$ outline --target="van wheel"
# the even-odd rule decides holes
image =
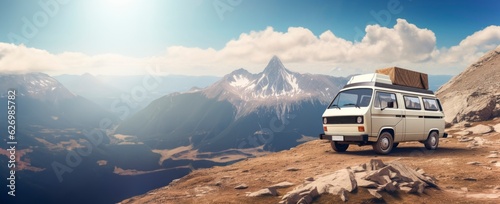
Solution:
[[[332,149],[337,152],[344,152],[348,149],[349,145],[350,144],[339,144],[338,142],[334,141],[332,141],[331,144]]]
[[[391,133],[387,132],[382,132],[378,139],[378,141],[372,145],[374,150],[377,154],[388,154],[392,151],[393,145],[393,138]]]
[[[399,142],[395,142],[397,143],[393,143],[393,148],[396,148],[399,144]]]
[[[426,149],[431,150],[436,150],[439,144],[439,136],[437,132],[435,131],[434,131],[430,133],[427,139],[424,143]]]

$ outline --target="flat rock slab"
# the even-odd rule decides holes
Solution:
[[[468,142],[474,140],[473,138],[467,137],[463,137],[458,140],[460,142]]]
[[[309,177],[305,178],[305,181],[314,181],[314,178],[312,177]]]
[[[498,154],[494,154],[496,153],[492,154],[491,154],[486,157],[488,158],[498,158]]]
[[[467,129],[467,131],[471,131],[474,134],[485,134],[491,132],[492,132],[492,127],[487,125],[485,125],[479,124],[481,125],[477,125],[473,127]]]
[[[286,171],[298,171],[301,169],[294,167],[289,167],[291,168],[287,168]]]
[[[474,161],[472,162],[467,162],[468,165],[479,165],[480,163],[481,162]]]
[[[498,125],[497,123],[494,127],[493,125],[493,128],[495,131],[500,133],[500,123]]]
[[[253,192],[247,195],[249,197],[253,197],[270,196],[277,196],[278,194],[275,188],[266,188],[255,192]]]
[[[237,186],[233,188],[238,189],[244,189],[248,188],[248,185],[244,184],[239,184],[241,185],[237,185]]]
[[[295,185],[294,183],[288,182],[284,181],[286,182],[280,182],[282,183],[275,184],[271,186],[268,187],[270,188],[274,188],[278,189],[281,188],[285,188]]]
[[[308,197],[313,199],[319,195],[325,193],[329,193],[335,195],[339,195],[343,189],[344,190],[350,192],[357,188],[357,184],[355,178],[354,173],[347,169],[342,169],[330,174],[319,178],[312,182],[298,187],[288,193],[282,197],[282,203],[299,203],[300,200],[304,199],[309,200]]]
[[[471,134],[471,132],[469,131],[461,131],[453,133],[455,135],[462,136],[466,136]]]
[[[367,188],[368,192],[378,199],[382,199],[382,195],[378,192],[384,191],[391,193],[402,191],[407,193],[422,194],[426,187],[437,187],[435,180],[431,177],[427,175],[423,169],[413,169],[398,161],[394,161],[390,163],[385,164],[379,159],[372,159],[370,162],[359,165],[350,167],[336,171],[330,174],[324,174],[319,176],[314,180],[306,181],[284,195],[279,203],[287,204],[296,203],[311,203],[317,197],[322,194],[327,194],[338,195],[344,202],[348,200],[348,192],[352,192],[359,187]]]

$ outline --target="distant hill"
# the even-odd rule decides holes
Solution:
[[[0,74],[0,89],[3,90],[15,89],[17,94],[16,101],[17,109],[16,114],[22,125],[27,127],[36,125],[51,128],[56,128],[61,129],[66,128],[99,127],[99,121],[103,118],[108,118],[115,120],[116,116],[98,106],[94,103],[82,97],[75,94],[70,91],[55,79],[46,74],[40,73],[30,73],[26,74]],[[0,100],[3,104],[7,104],[6,91],[0,95]],[[6,115],[6,109],[0,109],[1,115]],[[6,118],[2,117],[0,122],[6,121]]]
[[[217,81],[220,77],[208,76],[180,76],[176,75],[160,76],[136,75],[138,76],[96,76],[86,73],[82,75],[60,75],[54,77],[72,92],[76,94],[84,97],[96,103],[106,110],[115,111],[116,107],[127,105],[131,115],[145,107],[154,100],[171,93],[176,92],[188,91],[194,87],[205,87]]]
[[[482,121],[494,118],[500,116],[500,46],[495,49],[482,56],[477,62],[471,65],[458,75],[454,77],[447,83],[442,86],[437,92],[437,96],[442,100],[442,104],[445,112],[445,120],[449,123],[455,123],[463,121]]]

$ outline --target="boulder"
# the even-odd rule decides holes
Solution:
[[[380,169],[386,166],[382,161],[383,160],[377,159],[371,159],[369,163],[367,164],[365,168],[366,170],[370,170],[371,171]]]
[[[484,121],[492,118],[492,113],[495,108],[496,104],[496,97],[486,92],[476,91],[467,97],[468,106],[461,110],[457,116],[457,121]]]
[[[285,170],[287,171],[298,171],[301,169],[294,167],[290,167]]]

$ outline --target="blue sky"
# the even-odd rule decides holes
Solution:
[[[91,56],[110,54],[139,58],[163,55],[169,47],[178,46],[193,48],[222,50],[229,41],[239,39],[241,34],[262,31],[271,26],[275,32],[287,32],[290,27],[304,27],[318,37],[326,31],[330,31],[337,37],[354,43],[362,40],[367,25],[377,24],[381,27],[391,28],[397,23],[397,19],[403,19],[421,29],[428,29],[434,33],[436,50],[447,49],[457,45],[467,37],[492,25],[500,25],[500,1],[491,0],[469,1],[445,0],[441,1],[421,0],[381,0],[367,1],[351,0],[337,1],[315,0],[187,0],[180,1],[168,0],[60,0],[20,1],[0,0],[0,42],[9,43],[19,43],[19,38],[12,40],[12,35],[21,36],[26,47],[44,50],[55,55],[67,52],[75,52]],[[22,35],[28,20],[36,29],[32,36]],[[47,12],[40,3],[48,6],[53,13]],[[54,9],[54,1],[58,8]]]

